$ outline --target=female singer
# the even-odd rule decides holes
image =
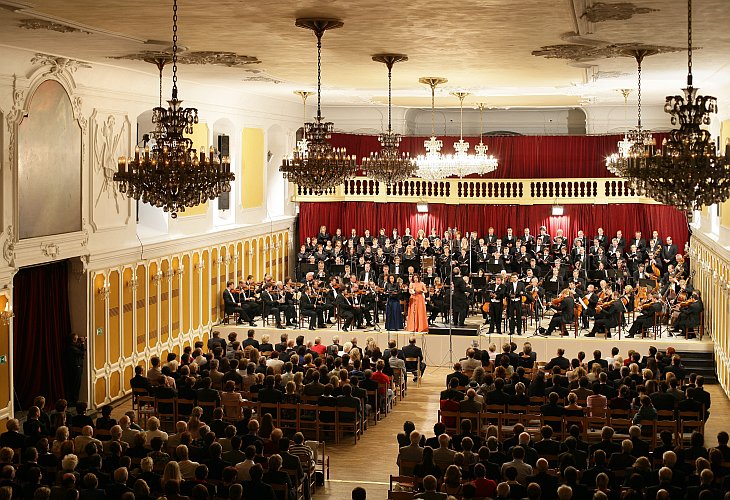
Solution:
[[[386,316],[385,327],[387,331],[398,331],[403,329],[403,313],[400,301],[400,287],[396,282],[394,274],[390,274],[385,285],[385,292],[387,297],[386,310]]]
[[[426,286],[421,282],[419,274],[413,274],[413,282],[409,285],[410,298],[406,330],[412,332],[428,332],[428,320],[425,301],[425,294],[427,290]]]

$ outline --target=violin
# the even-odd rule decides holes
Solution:
[[[562,295],[554,299],[550,302],[551,306],[557,307],[558,306],[561,304],[565,297],[565,296]]]

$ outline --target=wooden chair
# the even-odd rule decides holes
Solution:
[[[459,433],[459,428],[457,423],[459,420],[459,412],[454,410],[439,410],[439,416],[440,420],[446,427],[445,433],[452,435]]]
[[[304,492],[303,483],[299,477],[297,477],[297,471],[293,469],[286,469],[282,468],[281,470],[289,475],[291,481],[294,486],[295,490],[295,500],[304,500]]]
[[[678,415],[678,431],[677,441],[680,446],[684,443],[686,437],[688,439],[692,432],[697,431],[704,434],[705,421],[700,416],[704,414],[704,410],[699,412],[685,411],[680,411]]]
[[[146,389],[142,388],[133,388],[132,391],[132,410],[136,411],[137,407],[138,401],[139,396],[144,396],[148,395],[148,391]]]
[[[415,494],[414,492],[404,491],[398,491],[388,490],[388,500],[412,500]]]
[[[339,442],[339,438],[340,436],[344,437],[345,432],[349,431],[354,433],[355,445],[360,438],[363,431],[361,418],[358,418],[357,411],[355,408],[345,407],[337,407],[336,414],[336,432],[337,436],[336,441]]]
[[[137,422],[142,428],[146,428],[146,424],[148,417],[156,415],[155,400],[154,396],[145,395],[143,396],[139,396],[137,400]],[[70,429],[73,431],[73,428]]]
[[[557,439],[562,440],[565,433],[566,427],[563,421],[563,416],[551,416],[541,415],[541,425],[544,426],[546,425],[551,427],[553,430],[554,438]]]
[[[278,499],[285,500],[289,500],[289,490],[287,485],[283,484],[278,484],[272,483],[270,485],[275,494]]]
[[[402,401],[406,394],[407,390],[406,377],[407,379],[407,372],[402,371],[400,368],[392,367],[393,375],[392,379],[396,389],[396,394],[398,398]]]
[[[171,398],[159,399],[156,399],[156,415],[160,422],[160,428],[164,428],[163,426],[165,422],[169,422],[170,426],[173,430],[178,419],[177,402],[177,398]]]
[[[300,403],[299,406],[299,420],[298,424],[300,433],[301,432],[307,437],[314,437],[316,442],[320,442],[320,428],[317,421],[318,411],[318,407],[315,405]]]
[[[299,431],[300,419],[300,404],[291,404],[282,403],[278,404],[279,416],[278,422],[281,429],[285,431],[287,430],[292,431],[292,434]],[[285,436],[289,434],[285,432]]]
[[[177,411],[178,419],[187,419],[191,414],[193,409],[196,405],[196,401],[192,399],[177,398]]]
[[[421,377],[422,379],[421,370],[421,357],[407,357],[405,360],[406,364],[411,363],[416,363],[416,369],[414,373],[415,377],[416,377],[417,387],[421,387]]]
[[[378,420],[385,416],[381,414],[381,412],[378,391],[376,390],[367,391],[368,401],[370,405],[370,410],[368,413],[368,419],[372,418],[374,425],[377,425]]]
[[[335,438],[335,443],[338,444],[339,442],[337,418],[337,407],[321,407],[317,406],[317,416],[319,437],[323,433],[328,432],[328,431],[333,433]]]
[[[212,416],[213,412],[218,406],[217,402],[213,401],[207,402],[209,401],[197,401],[197,405],[203,410],[203,416],[204,422],[206,418],[207,418],[212,420]]]
[[[482,437],[486,437],[489,426],[494,425],[498,430],[498,439],[501,443],[502,439],[502,421],[503,413],[493,412],[488,411],[480,412],[480,420],[479,435]]]
[[[274,426],[277,427],[279,426],[279,407],[277,403],[259,403],[258,414],[259,419],[262,419],[265,414],[271,414]]]

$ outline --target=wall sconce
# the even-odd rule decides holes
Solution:
[[[205,263],[202,261],[200,261],[194,265],[194,270],[200,272],[202,272],[205,268]]]
[[[6,302],[5,308],[0,314],[0,323],[4,326],[9,325],[10,321],[14,316],[14,313],[11,307],[9,302]]]
[[[251,248],[249,248],[248,253],[249,257],[253,256],[254,254],[254,250]]]
[[[138,280],[135,274],[127,283],[127,287],[128,287],[133,290],[137,290],[138,286]]]
[[[151,277],[152,281],[157,284],[162,280],[163,276],[164,276],[162,271],[160,270],[158,270],[156,274]]]
[[[269,252],[271,248],[269,244],[266,244],[264,247],[264,252]]]
[[[184,271],[184,265],[182,264],[180,264],[178,268],[173,271],[173,276],[177,277],[183,275]]]
[[[218,256],[216,260],[216,263],[219,265],[223,263],[223,258],[222,256]]]
[[[239,258],[240,260],[240,255],[238,252],[234,254],[233,258],[234,262],[238,262]]]
[[[100,297],[104,299],[108,299],[110,292],[110,286],[108,282],[109,281],[105,281],[103,285],[98,289],[98,293]]]

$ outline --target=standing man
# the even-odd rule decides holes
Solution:
[[[468,307],[467,296],[468,286],[461,275],[461,271],[459,267],[454,267],[453,273],[452,294],[453,317],[451,322],[456,326],[464,326],[465,319],[467,314]]]
[[[522,329],[522,297],[525,296],[525,283],[518,280],[518,275],[515,273],[511,275],[510,282],[507,288],[508,307],[507,312],[509,320],[509,327],[510,335],[515,334],[515,323],[516,325],[517,335],[521,335]]]
[[[503,299],[506,292],[506,288],[502,281],[502,277],[496,275],[494,289],[489,292],[489,302],[490,300],[489,311],[490,320],[489,327],[489,334],[493,333],[495,326],[497,334],[501,334],[501,328],[503,309]]]
[[[70,406],[74,406],[78,402],[83,373],[85,354],[86,356],[86,346],[85,339],[73,333],[70,337],[70,341],[66,349],[66,361],[67,365],[65,394]]]

